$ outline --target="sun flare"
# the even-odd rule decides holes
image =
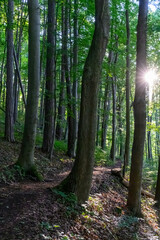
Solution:
[[[148,83],[149,87],[153,87],[154,83],[154,81],[155,81],[157,76],[155,70],[152,69],[148,71],[145,73],[145,81]]]
[[[149,91],[149,101],[152,101],[152,95],[153,87],[155,83],[155,81],[157,77],[157,75],[154,69],[151,69],[146,72],[144,77],[146,82],[148,83]]]

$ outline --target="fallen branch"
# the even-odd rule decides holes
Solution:
[[[129,188],[129,182],[125,179],[122,177],[122,169],[118,168],[117,169],[113,169],[111,170],[111,174],[118,177],[121,183],[127,188]],[[151,193],[147,191],[142,188],[141,190],[141,194],[145,196],[150,198],[155,199],[155,196]]]

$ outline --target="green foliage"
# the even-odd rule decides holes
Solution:
[[[158,167],[156,162],[145,162],[143,169],[143,184],[146,186],[144,187],[151,191],[154,190],[155,190],[157,178],[157,169]]]
[[[67,143],[64,141],[60,141],[56,140],[54,144],[54,150],[58,152],[66,152],[67,150]]]
[[[58,190],[59,189],[53,189],[52,192],[59,196],[61,201],[62,201],[63,204],[68,204],[68,202],[71,206],[75,206],[77,204],[77,200],[76,195],[72,193],[68,193],[68,194]]]
[[[63,203],[66,209],[66,216],[70,217],[71,216],[76,216],[78,215],[80,210],[82,209],[80,208],[82,207],[78,206],[77,202],[77,198],[75,194],[73,193],[66,193],[59,190],[55,188],[50,190],[52,191],[52,192],[58,196],[58,201],[62,203],[62,205]]]
[[[33,166],[28,170],[27,169],[26,174],[31,176],[31,177],[35,178],[39,181],[43,181],[43,177],[41,173],[40,173],[35,165]]]
[[[109,160],[109,153],[107,151],[103,150],[99,147],[96,147],[95,152],[95,165],[97,166],[112,165],[113,165],[113,162]]]
[[[124,215],[121,219],[119,223],[119,228],[125,228],[123,227],[128,228],[129,228],[133,225],[138,223],[139,219],[136,217],[131,216],[127,215]]]
[[[20,180],[23,180],[25,178],[26,174],[24,170],[21,166],[16,165],[13,165],[9,166],[3,167],[5,168],[1,171],[0,176],[0,181],[7,183],[10,182],[18,180],[16,179]]]
[[[36,138],[36,146],[37,146],[41,147],[42,145],[43,137],[41,133],[37,133]]]
[[[47,222],[42,222],[40,225],[40,226],[43,230],[45,228],[47,230],[52,230],[53,228],[54,227]]]

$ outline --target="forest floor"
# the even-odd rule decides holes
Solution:
[[[122,240],[136,239],[153,240],[160,239],[160,211],[154,208],[154,201],[149,198],[142,197],[142,202],[143,218],[137,218],[132,216],[126,208],[127,190],[119,181],[119,179],[111,174],[111,167],[103,166],[94,167],[94,172],[91,193],[88,202],[83,207],[77,206],[73,195],[66,195],[62,192],[52,189],[63,179],[67,176],[73,164],[73,160],[66,157],[64,153],[57,152],[54,157],[51,163],[40,150],[36,150],[35,159],[39,169],[44,177],[44,182],[39,182],[34,179],[26,179],[20,169],[14,169],[10,167],[16,160],[19,153],[20,145],[16,143],[12,144],[1,140],[0,143],[0,240],[37,240],[58,239],[62,240],[73,239],[79,240],[85,239]],[[16,176],[15,171],[19,172],[20,178]]]

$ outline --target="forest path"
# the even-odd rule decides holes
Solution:
[[[43,173],[45,182],[38,182],[28,179],[18,180],[16,179],[6,183],[0,183],[0,240],[44,240],[48,239],[53,240],[75,239],[92,240],[131,240],[135,239],[144,240],[158,240],[160,236],[159,214],[152,207],[152,202],[148,199],[143,199],[145,218],[140,220],[129,215],[126,207],[127,189],[120,184],[118,179],[110,174],[113,167],[95,167],[94,170],[91,192],[89,200],[86,204],[85,209],[79,209],[74,205],[72,197],[69,197],[70,204],[67,198],[60,195],[50,190],[65,178],[73,166],[73,161],[63,154],[60,153],[56,155],[53,162],[48,161],[45,156],[37,149],[35,155],[38,167]],[[19,151],[19,145],[7,143],[2,140],[0,150],[1,168],[8,165],[13,164],[13,158],[17,159]],[[120,168],[120,161],[117,161],[114,168]]]
[[[62,169],[62,170],[60,173],[58,170],[57,172],[55,167],[49,171],[45,175],[44,181],[40,182],[41,181],[30,180],[26,180],[19,182],[14,181],[7,184],[1,183],[0,184],[0,196],[3,196],[5,191],[5,194],[11,194],[11,192],[23,192],[31,190],[40,190],[50,188],[52,188],[58,185],[69,173],[71,169],[71,165],[70,164],[67,166],[67,170],[66,168]],[[115,165],[111,167],[95,167],[93,173],[93,184],[91,185],[94,185],[94,181],[95,183],[100,185],[103,180],[103,175],[106,173],[110,173],[112,169],[120,168],[121,167],[121,163],[119,159],[118,161],[116,161]],[[49,176],[46,175],[50,174],[49,175]]]

